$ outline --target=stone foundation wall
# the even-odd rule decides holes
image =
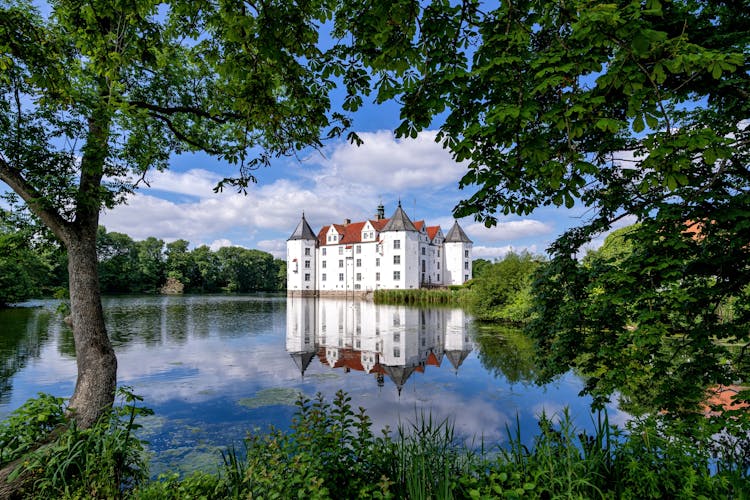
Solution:
[[[308,290],[287,290],[287,297],[315,297],[346,298],[352,298],[360,300],[371,300],[374,291],[370,290],[362,291],[364,290],[332,291]]]

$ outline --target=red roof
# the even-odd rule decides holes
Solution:
[[[434,366],[440,366],[440,362],[434,352],[430,352],[430,353],[427,358],[426,363],[426,364]]]
[[[711,388],[707,391],[707,398],[704,404],[704,413],[708,416],[715,415],[719,413],[711,408],[721,408],[722,411],[733,410],[750,409],[750,404],[740,400],[736,402],[735,398],[744,388],[737,385],[733,385],[727,386],[719,385]]]
[[[333,224],[334,229],[342,236],[335,244],[345,244],[360,243],[362,240],[362,231],[367,221],[357,222],[344,225],[338,224]],[[319,246],[324,246],[328,244],[326,236],[332,225],[325,225],[319,232],[317,237]],[[369,220],[370,224],[374,227],[376,231],[381,231],[383,227],[387,224],[388,219],[382,219],[380,220]]]
[[[369,221],[374,228],[378,231],[381,231],[389,221],[391,219],[382,219],[378,220],[371,220]]]
[[[346,225],[344,229],[344,235],[339,244],[347,244],[356,243],[361,241],[361,237],[362,229],[366,222],[357,222]]]
[[[328,231],[330,227],[330,225],[326,225],[328,226],[323,226],[319,232],[317,237],[319,246],[322,246],[326,244],[326,236]]]
[[[342,237],[334,244],[345,244],[360,243],[364,227],[368,221],[363,221],[346,224],[332,224],[335,229]],[[418,231],[425,230],[430,241],[434,240],[440,230],[440,226],[426,226],[425,221],[421,220],[414,223],[414,225]],[[324,246],[328,244],[326,237],[331,225],[327,225],[322,227],[317,236],[319,246]],[[368,220],[375,230],[381,232],[390,219]]]

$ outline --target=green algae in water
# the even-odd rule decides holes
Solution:
[[[291,388],[271,388],[269,389],[264,389],[256,393],[255,397],[249,398],[244,398],[238,401],[239,404],[248,408],[253,409],[274,405],[282,405],[293,406],[297,400],[303,394],[299,390]]]

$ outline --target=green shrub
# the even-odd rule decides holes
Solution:
[[[388,479],[394,463],[395,452],[386,432],[381,436],[375,436],[371,429],[372,423],[362,407],[355,413],[349,403],[350,397],[340,390],[330,405],[319,395],[313,400],[302,397],[297,401],[297,410],[289,434],[273,429],[269,433],[248,435],[244,457],[233,449],[224,454],[226,495],[230,497],[275,498],[330,498],[334,497],[361,498],[388,498],[390,483]]]
[[[36,400],[31,400],[3,425],[9,426],[4,431],[26,433],[37,437],[36,441],[24,446],[23,463],[9,476],[11,481],[23,473],[29,473],[34,479],[32,489],[34,498],[117,498],[136,487],[148,478],[147,459],[142,442],[133,433],[140,426],[135,421],[138,416],[150,414],[150,410],[136,405],[143,399],[130,392],[129,388],[121,388],[117,391],[121,402],[110,413],[88,429],[79,429],[74,420],[66,417],[62,399],[43,396]],[[30,421],[25,417],[37,409],[44,410],[36,419],[47,422],[30,433],[19,427]],[[48,433],[54,428],[57,433],[52,441],[34,449],[44,438],[44,431]]]
[[[0,425],[0,465],[5,465],[19,458],[43,441],[54,429],[66,422],[64,400],[50,395],[40,393],[37,398],[30,399],[23,405],[10,414]]]

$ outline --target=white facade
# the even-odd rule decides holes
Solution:
[[[374,219],[353,223],[348,220],[341,224],[331,224],[320,229],[316,235],[311,229],[304,216],[287,242],[287,290],[290,295],[301,295],[363,293],[380,289],[411,289],[462,284],[472,278],[471,257],[472,244],[457,222],[446,236],[439,226],[428,226],[422,221],[413,224],[399,204],[392,217],[386,220],[381,204]]]
[[[440,367],[446,357],[456,372],[474,347],[469,335],[469,319],[463,310],[446,308],[422,309],[391,305],[377,305],[368,301],[349,301],[341,299],[308,297],[292,297],[287,300],[287,324],[286,349],[303,375],[315,358],[331,368],[367,373],[375,376],[378,385],[383,386],[388,378],[394,383],[399,393],[409,377],[432,367]]]

